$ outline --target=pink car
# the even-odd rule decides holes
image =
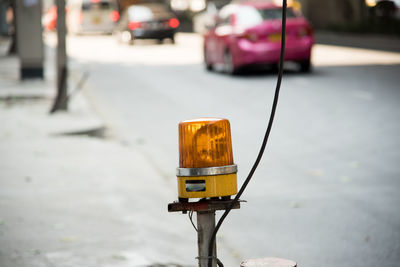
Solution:
[[[252,65],[272,65],[278,63],[280,55],[280,45],[282,25],[281,21],[282,17],[282,8],[272,3],[266,2],[244,2],[227,5],[220,10],[214,26],[209,28],[208,32],[204,36],[204,59],[207,70],[211,70],[219,66],[227,72],[231,74],[237,73],[241,67]],[[311,50],[314,42],[313,31],[309,22],[303,17],[290,8],[287,9],[286,33],[286,43],[285,60],[292,61],[299,63],[301,71],[308,72],[311,70]]]

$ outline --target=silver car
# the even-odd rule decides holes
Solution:
[[[68,31],[74,34],[95,33],[109,34],[113,32],[116,23],[119,19],[119,14],[116,1],[114,0],[69,0],[67,4],[67,23]]]

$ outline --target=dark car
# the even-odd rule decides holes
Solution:
[[[170,39],[173,44],[175,40],[174,38],[176,31],[179,25],[179,21],[166,5],[162,4],[150,3],[152,4],[131,5],[124,11],[118,24],[115,31],[115,34],[120,41],[132,44],[134,39],[153,39],[157,40],[161,43],[165,39]]]

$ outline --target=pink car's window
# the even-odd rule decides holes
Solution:
[[[236,21],[237,25],[243,27],[251,27],[259,24],[267,20],[273,20],[282,18],[282,8],[264,9],[258,9],[254,7],[250,6],[244,6],[239,9],[237,14]],[[292,9],[287,9],[287,18],[295,18],[296,16]]]
[[[245,27],[249,27],[254,26],[261,23],[263,20],[262,16],[256,8],[249,6],[244,6],[240,9],[238,9],[238,12],[236,18],[236,23],[238,26]]]
[[[282,9],[280,8],[276,8],[272,9],[260,9],[258,10],[260,14],[263,18],[265,20],[272,20],[277,19],[281,20],[282,18]],[[295,18],[296,16],[292,9],[288,8],[286,13],[286,17],[289,18]]]

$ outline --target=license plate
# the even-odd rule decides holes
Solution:
[[[270,36],[269,34],[268,40],[272,42],[277,42],[281,41],[281,34],[271,34]]]
[[[155,29],[160,29],[162,26],[162,24],[157,22],[154,22],[150,24],[150,29],[157,30]]]
[[[95,24],[100,24],[102,22],[101,17],[96,17],[98,16],[92,18],[92,23]]]

